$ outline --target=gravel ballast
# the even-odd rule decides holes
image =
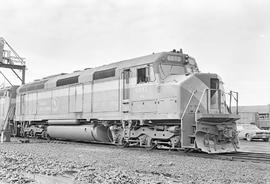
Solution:
[[[185,183],[228,183],[226,184],[235,183],[270,183],[270,165],[262,163],[242,162],[221,160],[184,156],[177,152],[161,151],[148,151],[141,149],[123,149],[111,146],[92,144],[76,144],[37,143],[30,141],[30,143],[20,143],[16,141],[11,141],[13,142],[0,144],[0,183],[91,183]]]

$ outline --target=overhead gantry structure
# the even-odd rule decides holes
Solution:
[[[8,68],[12,70],[12,71],[21,82],[21,84],[25,84],[25,73],[26,67],[25,63],[24,58],[20,57],[18,54],[4,38],[0,37],[0,67],[3,68]],[[13,85],[9,79],[5,76],[3,72],[0,71],[0,74],[8,81],[11,86],[13,86]],[[21,74],[17,72],[21,70]]]
[[[0,68],[6,68],[11,69],[18,79],[20,80],[21,84],[25,84],[25,73],[26,67],[25,63],[24,58],[21,58],[18,54],[4,38],[0,37]],[[17,89],[18,86],[13,85],[11,81],[8,77],[7,78],[1,70],[0,73],[10,85],[12,87],[4,88],[0,89],[3,93],[4,92],[2,96],[0,96],[0,100],[4,99],[5,100],[5,104],[0,106],[0,111],[3,112],[0,118],[0,143],[7,142],[11,141],[10,140],[11,132],[10,128],[11,120],[15,113],[15,105],[16,104],[12,103],[11,96],[8,95],[8,90]]]

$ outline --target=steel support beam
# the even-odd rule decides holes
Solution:
[[[8,68],[12,70],[12,71],[18,78],[21,82],[23,84],[25,84],[25,72],[26,68],[24,60],[18,54],[7,42],[5,39],[0,37],[0,42],[1,40],[2,45],[1,46],[2,52],[0,52],[2,60],[1,60],[0,64],[0,68]],[[4,46],[3,44],[6,44],[11,52],[16,56],[5,56]],[[22,71],[22,72],[21,76],[14,70],[18,70]]]
[[[17,65],[9,64],[1,63],[0,61],[0,67],[5,68],[15,69],[20,70],[25,70],[26,66],[25,68],[25,65]]]
[[[0,71],[0,73],[8,82],[12,87],[13,85],[5,75]]]

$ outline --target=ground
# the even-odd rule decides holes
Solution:
[[[270,155],[270,142],[264,142],[261,140],[255,140],[251,142],[245,141],[246,140],[241,140],[240,142],[240,146],[241,150],[245,151],[254,152],[269,153]]]
[[[225,184],[233,183],[237,184],[244,183],[270,183],[270,165],[262,163],[243,162],[220,160],[185,156],[179,152],[159,151],[148,151],[141,149],[123,149],[111,146],[92,144],[70,144],[38,143],[32,142],[23,144],[13,140],[11,143],[5,143],[0,145],[0,183],[66,183],[131,183],[199,183],[227,183]],[[246,150],[257,147],[264,151],[270,148],[270,142],[251,142],[241,141],[242,148]]]

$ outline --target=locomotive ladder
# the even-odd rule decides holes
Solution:
[[[0,140],[2,144],[4,141],[9,142],[10,140],[10,135],[11,131],[10,133],[9,123],[10,119],[14,116],[15,112],[15,104],[11,104],[9,107],[8,112],[3,123],[3,127],[1,129],[1,140]],[[5,138],[6,140],[3,139]]]
[[[195,138],[195,136],[193,134],[194,128],[197,128],[193,126],[194,124],[194,113],[187,113],[188,107],[189,107],[191,102],[193,98],[197,92],[197,90],[194,90],[190,96],[190,97],[187,104],[186,104],[185,108],[181,117],[181,126],[180,131],[181,147],[184,148],[192,148],[195,146],[191,145],[191,140],[194,140]],[[188,122],[192,122],[192,126],[189,125],[191,124],[186,122]]]

